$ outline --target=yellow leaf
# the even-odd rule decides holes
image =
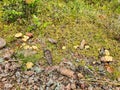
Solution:
[[[76,49],[80,46],[78,45],[74,46],[74,48]]]
[[[38,47],[37,46],[33,46],[31,47],[35,50],[38,50]]]
[[[25,49],[30,49],[30,46],[29,45],[25,45],[24,48]]]
[[[63,50],[67,48],[65,47],[64,45],[62,48]]]
[[[86,50],[90,48],[90,46],[89,45],[85,45],[85,48]]]
[[[105,50],[105,55],[107,56],[111,55],[110,54],[108,50]]]
[[[24,35],[22,39],[24,41],[26,41],[30,38],[28,36]]]
[[[16,32],[15,37],[18,38],[22,37],[23,34],[21,33],[17,33]]]
[[[26,65],[27,69],[33,68],[32,67],[34,64],[31,62],[27,62]]]

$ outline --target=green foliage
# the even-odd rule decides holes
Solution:
[[[3,0],[2,5],[3,3],[3,8],[2,6],[3,12],[3,20],[9,22],[13,22],[17,20],[19,18],[30,18],[32,14],[36,14],[37,10],[37,5],[39,0],[35,0],[34,3],[28,4],[23,0]]]

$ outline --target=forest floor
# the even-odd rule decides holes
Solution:
[[[0,21],[0,90],[120,90],[120,36],[119,32],[120,22],[119,20],[120,18],[119,14],[113,13],[112,11],[102,10],[86,4],[82,1],[77,0],[73,3],[72,1],[66,2],[68,3],[62,1],[58,2],[52,2],[55,0],[47,1],[43,0],[39,7],[40,9],[37,15],[32,15],[26,19],[22,18],[18,18],[16,21],[11,23],[7,22]],[[0,12],[0,18],[1,16],[1,11]]]

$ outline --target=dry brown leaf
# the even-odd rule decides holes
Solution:
[[[105,67],[107,71],[107,72],[112,73],[113,73],[114,70],[111,66],[107,65]]]
[[[25,71],[24,73],[29,76],[33,75],[34,73],[34,71]]]
[[[66,75],[64,76],[75,78],[75,75],[73,71],[69,69],[63,68],[59,68],[58,71],[59,72],[63,75]]]
[[[30,38],[34,37],[33,36],[33,33],[27,32],[26,35],[27,36]]]
[[[65,88],[65,90],[71,90],[71,87],[70,82]]]
[[[80,44],[80,49],[84,49],[86,43],[87,42],[83,39]]]

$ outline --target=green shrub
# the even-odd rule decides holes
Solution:
[[[3,9],[3,21],[12,22],[16,21],[18,18],[27,18],[31,17],[32,14],[36,14],[37,12],[37,5],[39,0],[33,0],[35,1],[29,4],[27,3],[23,0],[3,0],[2,4],[3,3],[2,11]]]

